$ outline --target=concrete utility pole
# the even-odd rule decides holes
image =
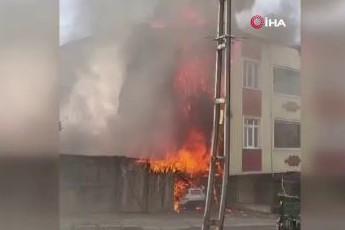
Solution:
[[[215,39],[217,43],[216,59],[214,105],[211,155],[208,182],[204,218],[202,229],[207,230],[215,228],[219,230],[223,229],[226,205],[226,197],[229,173],[230,141],[230,120],[231,116],[230,103],[231,65],[231,0],[219,0],[218,24],[217,35]],[[211,218],[212,197],[217,163],[221,165],[223,170],[221,196],[218,213],[218,217],[214,219]],[[223,105],[223,109],[224,127],[223,125],[224,144],[223,153],[219,153],[218,147],[220,132],[219,125],[221,109],[221,105]],[[221,81],[223,63],[224,63],[225,79],[225,94],[223,98],[221,96],[221,90],[222,86]]]

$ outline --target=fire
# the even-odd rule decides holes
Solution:
[[[207,171],[209,162],[208,154],[209,152],[207,148],[205,136],[201,133],[193,129],[190,132],[186,141],[183,145],[177,152],[173,153],[166,154],[164,158],[160,160],[150,160],[150,168],[153,172],[158,173],[165,173],[172,172],[176,173],[185,174],[189,179],[193,179],[197,175],[203,174]],[[184,194],[193,181],[189,182],[176,176],[174,186],[174,208],[175,212],[179,212],[179,200]]]
[[[195,57],[194,60],[189,60],[188,62],[184,63],[181,64],[180,70],[176,78],[175,79],[175,86],[183,96],[187,97],[195,95],[197,95],[199,90],[201,92],[206,92],[207,90],[207,85],[205,81],[206,81],[207,77],[207,72],[202,69],[203,65],[203,62],[197,57]]]
[[[210,64],[209,60],[203,57],[193,56],[195,57],[189,57],[189,59],[180,63],[179,70],[175,78],[175,88],[179,93],[180,97],[183,97],[183,99],[187,99],[192,96],[196,96],[200,94],[200,93],[204,93],[209,94],[212,98],[213,88],[208,84],[209,78],[207,68]],[[185,53],[191,52],[190,48],[184,48],[183,51]]]
[[[152,172],[157,173],[175,173],[174,190],[174,210],[179,213],[179,201],[191,187],[201,187],[205,175],[207,175],[210,157],[210,150],[208,145],[212,122],[213,94],[213,69],[214,65],[213,58],[213,46],[209,42],[204,39],[200,39],[200,30],[207,25],[207,21],[199,9],[187,5],[180,8],[180,16],[177,22],[161,21],[157,21],[150,23],[150,28],[161,29],[169,29],[174,25],[181,30],[181,34],[176,41],[179,45],[178,54],[179,56],[175,64],[175,71],[172,76],[172,87],[175,110],[178,120],[179,131],[175,140],[181,140],[180,133],[183,133],[183,137],[186,137],[182,144],[171,145],[162,151],[158,151],[163,157],[160,159],[153,158],[149,159],[149,167]],[[161,145],[165,147],[165,143],[157,138],[155,138],[154,148]],[[196,208],[201,211],[201,205]],[[183,32],[187,29],[188,33]],[[176,145],[180,146],[175,149]],[[151,154],[157,156],[157,154]]]
[[[177,213],[181,212],[180,211],[180,206],[179,201],[180,199],[184,194],[188,187],[188,183],[185,181],[178,179],[180,178],[175,178],[174,187],[174,211]]]
[[[183,172],[188,174],[191,176],[207,171],[208,165],[208,156],[207,158],[208,149],[207,151],[205,136],[201,133],[195,130],[191,130],[187,139],[187,140],[179,150],[175,153],[169,153],[165,155],[164,159],[160,160],[152,160],[150,163],[151,170],[157,173],[176,172]]]
[[[172,172],[176,173],[174,187],[174,208],[175,212],[179,212],[180,208],[180,198],[184,196],[190,187],[197,187],[201,185],[200,180],[207,173],[209,164],[209,155],[210,151],[207,144],[206,135],[207,132],[200,121],[205,121],[204,117],[208,115],[204,111],[200,110],[200,105],[208,102],[203,98],[212,98],[213,92],[212,84],[210,84],[210,78],[212,75],[210,72],[212,62],[208,54],[203,52],[194,52],[198,49],[194,46],[194,41],[187,38],[182,42],[181,49],[181,58],[177,66],[177,70],[174,77],[173,86],[178,104],[178,109],[181,115],[181,119],[184,123],[188,124],[186,128],[188,133],[187,137],[182,146],[176,151],[165,153],[164,158],[160,160],[152,160],[150,163],[151,170],[157,173],[163,173]],[[197,16],[192,12],[187,10],[185,13],[191,20]],[[212,115],[212,106],[210,110]]]
[[[212,99],[213,90],[209,83],[209,79],[208,72],[206,67],[210,64],[208,61],[203,59],[196,56],[187,61],[180,62],[179,70],[177,74],[174,79],[174,87],[180,101],[180,110],[184,118],[190,118],[193,114],[195,105],[193,100],[200,97],[200,95],[206,95]],[[188,50],[184,52],[188,52]]]

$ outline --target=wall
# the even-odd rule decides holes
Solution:
[[[113,212],[168,212],[173,211],[173,182],[174,176],[171,174],[160,174],[148,173],[146,166],[137,164],[135,159],[130,159],[122,157],[99,157],[62,155],[60,162],[60,209],[62,215],[72,213],[90,213]]]
[[[245,209],[249,210],[269,213],[273,211],[274,207],[277,206],[277,189],[280,186],[278,181],[271,175],[264,175],[249,175],[231,176],[229,182],[227,201],[227,206],[231,208]]]
[[[231,92],[231,131],[230,140],[231,144],[230,167],[230,175],[270,174],[279,172],[296,171],[300,171],[300,164],[294,166],[287,163],[291,158],[294,162],[300,158],[300,149],[275,149],[273,141],[274,133],[274,118],[286,119],[290,121],[300,121],[301,114],[300,110],[301,104],[301,98],[294,96],[278,95],[274,93],[273,76],[273,67],[277,65],[299,70],[300,68],[300,57],[298,51],[291,48],[275,45],[261,40],[249,39],[241,41],[235,41],[233,45]],[[243,122],[244,116],[260,118],[260,149],[250,153],[243,150]],[[245,59],[252,59],[260,62],[259,69],[259,89],[251,89],[243,88],[243,63]],[[292,104],[297,107],[296,111],[288,111]],[[262,107],[254,110],[247,107],[256,108],[258,105]]]
[[[295,96],[278,94],[274,93],[273,84],[271,83],[272,116],[271,123],[271,136],[272,142],[271,146],[272,150],[272,172],[277,173],[281,172],[294,171],[300,171],[300,163],[299,163],[301,156],[301,148],[295,149],[294,148],[288,149],[274,148],[274,120],[276,119],[289,121],[296,122],[300,122],[301,118],[301,100],[300,96]],[[281,66],[297,70],[300,70],[300,58],[299,54],[297,50],[281,47],[275,46],[270,47],[271,59],[271,66]],[[273,80],[273,71],[271,71],[272,78]]]

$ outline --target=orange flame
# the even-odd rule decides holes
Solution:
[[[174,189],[174,211],[177,213],[179,213],[180,209],[179,199],[180,201],[180,199],[184,194],[187,189],[188,185],[185,181],[180,180],[177,178],[175,178]]]
[[[175,153],[169,153],[165,155],[164,159],[160,160],[150,160],[150,166],[151,170],[157,173],[178,172],[178,171],[186,173],[190,175],[190,176],[207,171],[208,165],[207,149],[204,135],[196,130],[191,130],[186,142],[182,147],[182,148]]]
[[[192,178],[198,174],[205,173],[208,169],[209,160],[208,155],[208,150],[206,144],[205,136],[201,133],[197,131],[192,129],[189,134],[187,140],[183,146],[178,151],[174,153],[170,153],[165,155],[164,159],[160,160],[150,160],[150,168],[154,173],[182,172],[186,174]],[[175,212],[179,212],[179,199],[183,196],[187,189],[190,184],[178,178],[175,178],[174,189],[174,208]]]

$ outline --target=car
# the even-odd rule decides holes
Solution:
[[[204,188],[202,187],[195,187],[193,188],[189,188],[188,191],[185,196],[181,197],[181,198],[179,201],[180,205],[180,209],[187,210],[201,210],[203,209],[205,204],[206,196],[204,192]]]

